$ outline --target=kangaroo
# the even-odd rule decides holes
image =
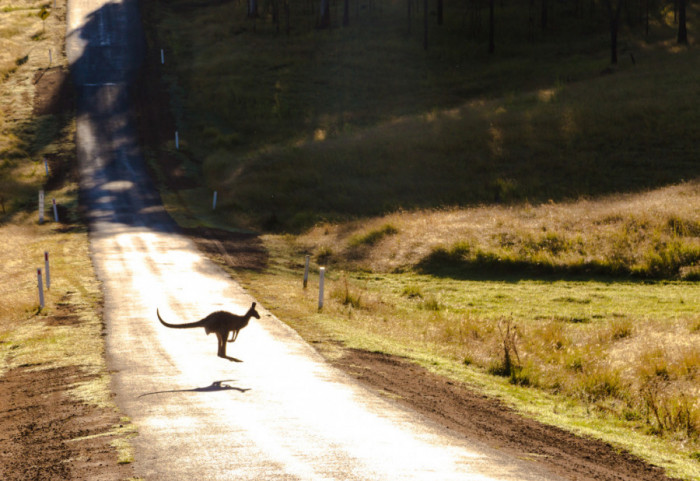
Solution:
[[[189,328],[204,327],[206,334],[215,333],[218,341],[218,356],[233,361],[239,361],[226,355],[226,342],[233,342],[237,339],[239,331],[248,325],[250,318],[254,317],[260,320],[260,316],[256,309],[256,304],[254,301],[252,305],[245,315],[235,315],[226,311],[217,311],[210,314],[198,321],[190,323],[178,324],[171,324],[164,321],[161,317],[157,308],[157,315],[160,322],[165,326],[171,328]],[[231,336],[229,340],[229,333]]]

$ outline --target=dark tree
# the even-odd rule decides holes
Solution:
[[[319,28],[326,28],[330,26],[330,0],[321,0],[321,6],[320,15]]]
[[[617,51],[617,44],[622,4],[624,0],[606,0],[609,13],[611,41],[611,64],[617,64],[618,60]]]
[[[285,17],[286,31],[286,35],[289,36],[290,34],[291,27],[290,26],[290,11],[289,0],[284,0],[283,5]]]
[[[548,4],[547,0],[542,0],[541,22],[541,28],[543,31],[547,29],[548,23]]]
[[[686,19],[686,14],[687,0],[678,0],[678,36],[677,40],[678,44],[688,45],[688,41]]]
[[[424,0],[424,49],[427,50],[428,46],[428,0]]]
[[[489,42],[488,53],[495,53],[495,29],[494,6],[495,0],[489,0]]]
[[[443,0],[437,0],[437,24],[439,25],[443,25]]]
[[[348,26],[349,24],[349,8],[350,8],[349,4],[350,0],[344,0],[343,13],[342,25],[344,26]]]
[[[409,35],[411,33],[412,17],[412,6],[413,0],[407,0],[407,13],[408,27],[408,31]]]
[[[247,13],[249,18],[257,18],[258,16],[258,5],[257,0],[248,0],[247,4],[248,8],[248,12]]]

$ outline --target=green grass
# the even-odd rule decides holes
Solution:
[[[240,272],[231,273],[260,300],[328,356],[337,355],[335,346],[325,341],[342,342],[345,346],[402,355],[432,370],[477,386],[543,421],[610,441],[669,470],[670,474],[691,479],[700,473],[691,456],[699,447],[700,414],[697,367],[700,363],[700,337],[697,330],[700,308],[700,284],[687,282],[653,283],[609,281],[536,281],[530,280],[468,281],[414,274],[327,272],[327,298],[322,312],[316,312],[317,291],[313,277],[307,290],[302,289],[296,260],[273,250],[274,266],[262,273]],[[503,342],[506,324],[518,332],[513,341],[509,369],[505,369]]]

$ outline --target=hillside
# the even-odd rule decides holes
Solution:
[[[540,11],[508,2],[496,2],[495,53],[489,54],[486,3],[444,4],[444,25],[438,26],[436,5],[430,4],[427,51],[423,45],[422,6],[414,2],[349,2],[349,26],[343,26],[343,3],[331,4],[330,28],[320,28],[316,5],[306,2],[266,2],[252,19],[243,3],[175,1],[145,7],[150,56],[145,69],[141,116],[148,156],[168,209],[202,247],[260,300],[334,362],[367,372],[379,367],[383,355],[399,356],[454,382],[497,397],[527,416],[608,442],[686,480],[698,477],[699,390],[700,204],[697,109],[700,104],[700,75],[695,37],[698,5],[689,7],[690,46],[677,45],[672,4],[656,4],[650,13],[648,33],[641,3],[622,11],[617,64],[611,65],[608,9],[604,3],[548,3],[547,28],[542,28]],[[318,269],[326,267],[326,304],[317,309]],[[310,257],[313,289],[299,288],[305,255]]]

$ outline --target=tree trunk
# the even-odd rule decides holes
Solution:
[[[330,25],[330,0],[321,0],[320,9],[320,15],[319,28],[328,28]]]
[[[548,4],[547,0],[542,0],[541,22],[541,28],[544,32],[547,28],[548,22]]]
[[[343,26],[347,27],[349,24],[349,8],[350,8],[349,4],[350,0],[344,0],[343,14],[343,18],[342,22]]]
[[[291,29],[290,22],[290,9],[289,0],[284,0],[284,9],[286,28],[286,35],[289,36],[290,34]]]
[[[678,37],[677,41],[679,45],[680,44],[688,45],[688,41],[686,19],[686,0],[679,0],[678,9],[678,25],[679,23],[678,32]]]
[[[257,0],[248,0],[248,18],[257,18],[258,16],[258,7]]]
[[[428,48],[428,0],[424,0],[424,49],[427,50]]]
[[[494,10],[494,6],[495,0],[489,0],[489,42],[488,53],[495,53],[495,25]]]
[[[443,0],[437,0],[437,24],[439,25],[443,25]]]
[[[618,61],[617,49],[619,25],[622,3],[625,0],[617,0],[616,5],[613,7],[613,0],[607,0],[610,19],[611,47],[611,63],[616,65]]]
[[[647,37],[649,36],[650,18],[650,4],[651,0],[646,0],[645,24],[645,36]]]

